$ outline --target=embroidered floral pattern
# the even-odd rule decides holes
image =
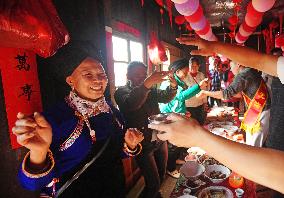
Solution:
[[[80,119],[77,124],[77,125],[75,129],[68,138],[65,142],[60,145],[60,149],[58,150],[63,151],[70,147],[80,135],[82,132],[83,127],[84,125],[84,121]]]
[[[95,131],[91,128],[90,124],[88,119],[101,113],[113,113],[111,109],[107,103],[104,97],[99,100],[95,102],[93,102],[80,98],[75,92],[71,91],[69,95],[65,98],[65,100],[70,107],[75,110],[75,114],[79,119],[79,120],[75,129],[74,130],[65,142],[60,145],[60,151],[63,151],[69,148],[76,140],[81,134],[84,126],[84,122],[85,122],[90,132],[90,136],[93,143],[96,141]],[[119,122],[117,118],[115,118],[116,122],[117,122],[119,127],[123,129],[123,125]]]
[[[69,106],[84,116],[89,117],[95,116],[101,113],[108,113],[110,112],[110,108],[106,101],[104,97],[95,102],[90,101],[80,98],[75,92],[71,91],[69,95],[65,99]]]

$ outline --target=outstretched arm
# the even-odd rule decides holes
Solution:
[[[231,141],[211,133],[202,127],[193,119],[186,119],[179,115],[175,114],[171,114],[168,119],[172,120],[173,122],[169,124],[161,124],[157,125],[153,124],[149,125],[150,128],[166,132],[162,134],[158,134],[159,139],[163,140],[167,140],[176,146],[185,147],[197,146],[203,149],[211,156],[241,175],[253,181],[278,191],[284,194],[284,185],[283,181],[284,175],[284,171],[280,168],[284,166],[284,152],[266,148],[254,147]]]
[[[226,43],[216,42],[217,41],[212,42],[201,39],[191,38],[186,37],[177,38],[177,41],[182,44],[197,46],[198,50],[192,50],[190,54],[195,55],[210,56],[214,54],[214,53],[221,54],[230,59],[242,65],[260,70],[270,75],[277,76],[277,63],[278,57],[276,56],[261,53],[253,49],[236,45]]]

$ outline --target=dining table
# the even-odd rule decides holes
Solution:
[[[204,127],[210,131],[216,127],[221,127],[223,122],[225,124],[238,127],[238,129],[235,133],[231,134],[225,132],[219,135],[236,142],[245,143],[245,132],[239,129],[241,122],[239,118],[239,113],[238,109],[232,107],[228,107],[224,106],[225,107],[220,107],[212,108],[210,112],[208,112],[206,121]],[[230,177],[227,178],[219,184],[213,183],[204,173],[197,178],[202,181],[202,185],[198,189],[189,188],[187,184],[188,180],[182,173],[177,180],[173,190],[170,195],[171,198],[186,197],[184,194],[189,194],[196,197],[201,198],[202,190],[211,186],[219,186],[227,188],[231,191],[234,198],[238,196],[235,194],[236,187],[232,187],[231,183],[229,181]],[[245,175],[239,177],[243,178],[243,183],[240,188],[244,191],[242,198],[256,198],[256,184],[248,179],[245,178]],[[185,157],[185,161],[194,160],[202,164],[202,162],[196,159],[201,158],[200,154],[197,158],[192,158],[192,153],[188,152],[190,153]],[[201,156],[206,156],[206,153],[202,153]],[[232,174],[237,174],[232,171],[230,170]],[[185,189],[190,189],[190,193]],[[190,151],[190,147],[188,150]]]

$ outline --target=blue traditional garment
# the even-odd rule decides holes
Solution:
[[[110,103],[106,102],[104,98],[95,103],[90,104],[86,101],[78,105],[78,102],[74,107],[74,102],[77,97],[72,98],[73,92],[66,98],[66,101],[59,104],[53,108],[43,113],[44,116],[52,127],[52,143],[50,147],[49,158],[51,165],[44,173],[33,174],[28,172],[25,167],[27,163],[28,154],[25,158],[19,171],[19,179],[23,187],[30,190],[41,190],[50,195],[52,188],[45,187],[55,178],[59,178],[59,183],[56,184],[57,189],[64,184],[65,181],[69,179],[87,162],[99,151],[110,136],[110,141],[104,152],[66,191],[66,197],[76,193],[76,197],[92,195],[94,197],[124,197],[124,173],[121,158],[128,156],[123,151],[124,136],[125,130],[123,129],[124,123],[123,119],[118,110],[113,107]],[[92,133],[91,131],[95,132],[95,140],[91,137]]]

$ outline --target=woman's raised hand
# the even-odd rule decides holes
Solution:
[[[19,144],[25,147],[34,152],[41,153],[46,153],[48,150],[52,141],[52,129],[50,125],[43,116],[39,113],[35,112],[33,116],[29,116],[22,114],[24,113],[19,112],[17,116],[18,120],[15,122],[15,126],[12,129],[13,133],[17,136],[17,140]]]

